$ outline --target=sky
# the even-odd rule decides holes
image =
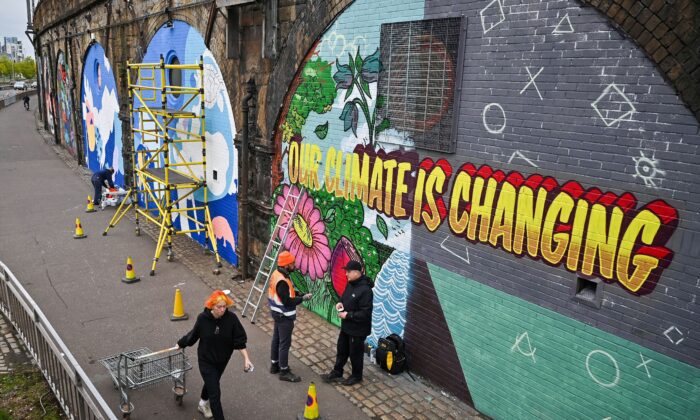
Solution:
[[[3,10],[0,14],[0,37],[16,37],[22,41],[23,50],[26,56],[35,56],[34,50],[29,39],[24,33],[27,26],[27,19],[26,0],[0,0],[0,10]],[[33,1],[36,5],[37,0]]]

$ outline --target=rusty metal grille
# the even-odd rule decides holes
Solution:
[[[381,28],[380,45],[382,69],[379,76],[378,87],[380,105],[378,113],[382,120],[388,119],[390,127],[410,138],[416,147],[425,149],[451,153],[455,151],[456,135],[454,128],[455,102],[458,85],[461,27],[462,17],[445,18],[382,24]],[[382,136],[381,141],[391,143],[395,141],[391,136]]]

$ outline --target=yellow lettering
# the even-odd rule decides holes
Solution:
[[[579,199],[576,204],[576,209],[570,237],[571,241],[569,246],[566,265],[569,270],[577,272],[579,263],[581,246],[583,239],[583,231],[588,213],[589,205],[587,201],[583,199]]]
[[[635,245],[639,238],[644,245],[651,245],[661,226],[661,220],[652,212],[645,209],[638,213],[628,226],[620,243],[616,268],[617,279],[623,286],[633,292],[638,291],[646,281],[651,273],[659,264],[659,259],[645,255],[636,255],[631,259],[631,255]],[[634,267],[632,275],[629,274],[630,264],[630,258]]]
[[[484,182],[484,178],[477,177],[474,182],[474,187],[472,191],[471,204],[471,208],[469,224],[467,232],[467,237],[471,240],[475,240],[477,225],[479,228],[479,241],[483,242],[487,242],[493,209],[493,203],[495,196],[496,189],[498,185],[497,181],[492,178],[488,178],[486,191],[482,199],[482,193]]]
[[[514,233],[513,251],[517,255],[521,255],[523,250],[523,242],[527,235],[527,250],[529,255],[533,257],[537,257],[539,244],[542,220],[547,196],[547,190],[543,188],[538,189],[536,201],[534,199],[534,193],[532,189],[526,186],[522,186],[519,190],[516,218],[516,225]]]
[[[384,211],[387,216],[392,216],[391,198],[392,194],[393,186],[393,172],[397,165],[396,160],[392,159],[384,162],[384,168],[386,172],[385,198],[384,202],[386,203]]]
[[[502,246],[506,251],[510,252],[512,248],[512,236],[515,207],[516,191],[514,186],[507,182],[503,182],[494,214],[494,218],[489,239],[489,243],[497,247],[499,238],[502,237]]]
[[[412,219],[414,223],[420,223],[420,216],[422,209],[424,191],[424,187],[426,175],[425,169],[419,167],[418,172],[416,186],[414,193],[414,205]]]
[[[310,166],[309,183],[312,189],[316,190],[320,190],[320,181],[318,175],[318,169],[322,158],[322,154],[321,150],[319,146],[314,143],[311,147],[311,155]]]
[[[335,188],[336,183],[336,179],[331,177],[331,169],[333,168],[335,173],[336,171],[334,167],[334,160],[336,152],[334,147],[329,147],[326,157],[325,172],[324,182],[325,184],[325,188],[328,193],[332,193]]]
[[[446,176],[445,172],[441,167],[436,165],[430,173],[427,180],[426,193],[426,200],[431,212],[424,211],[421,213],[427,229],[431,232],[435,231],[441,223],[441,219],[437,205],[434,193],[442,194],[444,191],[444,187]]]
[[[299,143],[295,141],[289,143],[288,158],[288,174],[289,172],[290,183],[294,184],[298,181],[299,165]]]
[[[543,258],[551,264],[558,265],[565,253],[569,240],[569,233],[560,233],[554,234],[554,228],[557,221],[564,223],[568,222],[574,207],[574,201],[572,197],[567,194],[562,192],[557,195],[552,202],[547,212],[542,226],[541,241],[541,253]],[[556,243],[556,247],[552,249],[552,242]]]
[[[394,217],[401,218],[406,216],[406,212],[403,206],[403,194],[408,193],[408,188],[405,182],[405,174],[411,170],[411,164],[407,162],[402,162],[398,164],[397,177],[396,190],[394,198],[394,210],[393,208]]]
[[[373,167],[371,179],[371,183],[369,197],[367,204],[369,207],[377,209],[378,211],[382,211],[383,207],[383,203],[382,199],[383,171],[382,158],[376,157],[375,163]]]
[[[366,203],[368,202],[369,188],[369,175],[370,175],[369,155],[363,153],[362,161],[362,165],[360,168],[360,159],[359,154],[353,153],[353,160],[352,177],[354,189],[354,197],[357,198],[359,197],[362,202]]]
[[[600,204],[594,204],[591,209],[587,232],[581,271],[587,275],[592,275],[594,270],[597,255],[599,271],[602,276],[607,279],[613,279],[613,270],[616,252],[623,216],[622,210],[618,207],[613,207],[611,211],[609,229],[607,220],[608,216],[606,207]]]
[[[458,213],[461,206],[461,201],[468,201],[471,188],[472,177],[466,172],[459,172],[453,184],[450,202],[449,217],[449,223],[450,227],[455,234],[460,235],[465,231],[469,220],[469,214],[465,209],[460,216]]]

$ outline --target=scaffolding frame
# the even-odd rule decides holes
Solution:
[[[113,216],[103,235],[118,224],[130,209],[134,210],[137,237],[141,233],[140,216],[159,227],[159,234],[150,272],[151,276],[155,275],[156,265],[165,247],[168,261],[173,261],[172,237],[179,234],[205,233],[205,245],[210,242],[216,261],[215,274],[220,274],[221,262],[208,204],[208,190],[206,182],[206,161],[204,63],[201,55],[198,64],[166,64],[161,54],[159,63],[126,63],[129,105],[131,120],[132,166],[135,179],[126,196]],[[194,71],[201,87],[190,87],[175,85],[165,75],[171,70]],[[178,146],[187,143],[201,143],[202,161],[187,161]],[[199,133],[180,129],[174,126],[181,119],[200,119]],[[190,229],[178,229],[173,223],[173,215],[189,220]],[[182,105],[178,108],[167,108],[169,95],[182,96]],[[191,207],[186,200],[202,189],[203,201],[199,206],[193,199]],[[187,108],[198,96],[201,104],[199,112],[188,111]],[[135,140],[137,133],[141,135],[142,150],[136,150]],[[147,105],[155,100],[160,92],[161,107]],[[131,72],[136,71],[138,84],[132,84]],[[134,99],[139,99],[140,106],[134,108]],[[134,124],[136,115],[140,123],[138,127]],[[181,195],[178,190],[190,190]],[[156,83],[160,78],[160,86]]]

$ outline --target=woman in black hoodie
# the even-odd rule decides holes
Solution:
[[[215,290],[205,303],[205,309],[199,314],[192,330],[176,342],[180,348],[192,346],[199,340],[199,345],[197,350],[199,369],[204,382],[198,409],[207,418],[224,419],[221,403],[221,395],[219,381],[234,350],[240,350],[244,358],[244,371],[251,371],[253,367],[246,349],[247,335],[237,316],[226,308],[233,306],[233,302],[222,290]]]

